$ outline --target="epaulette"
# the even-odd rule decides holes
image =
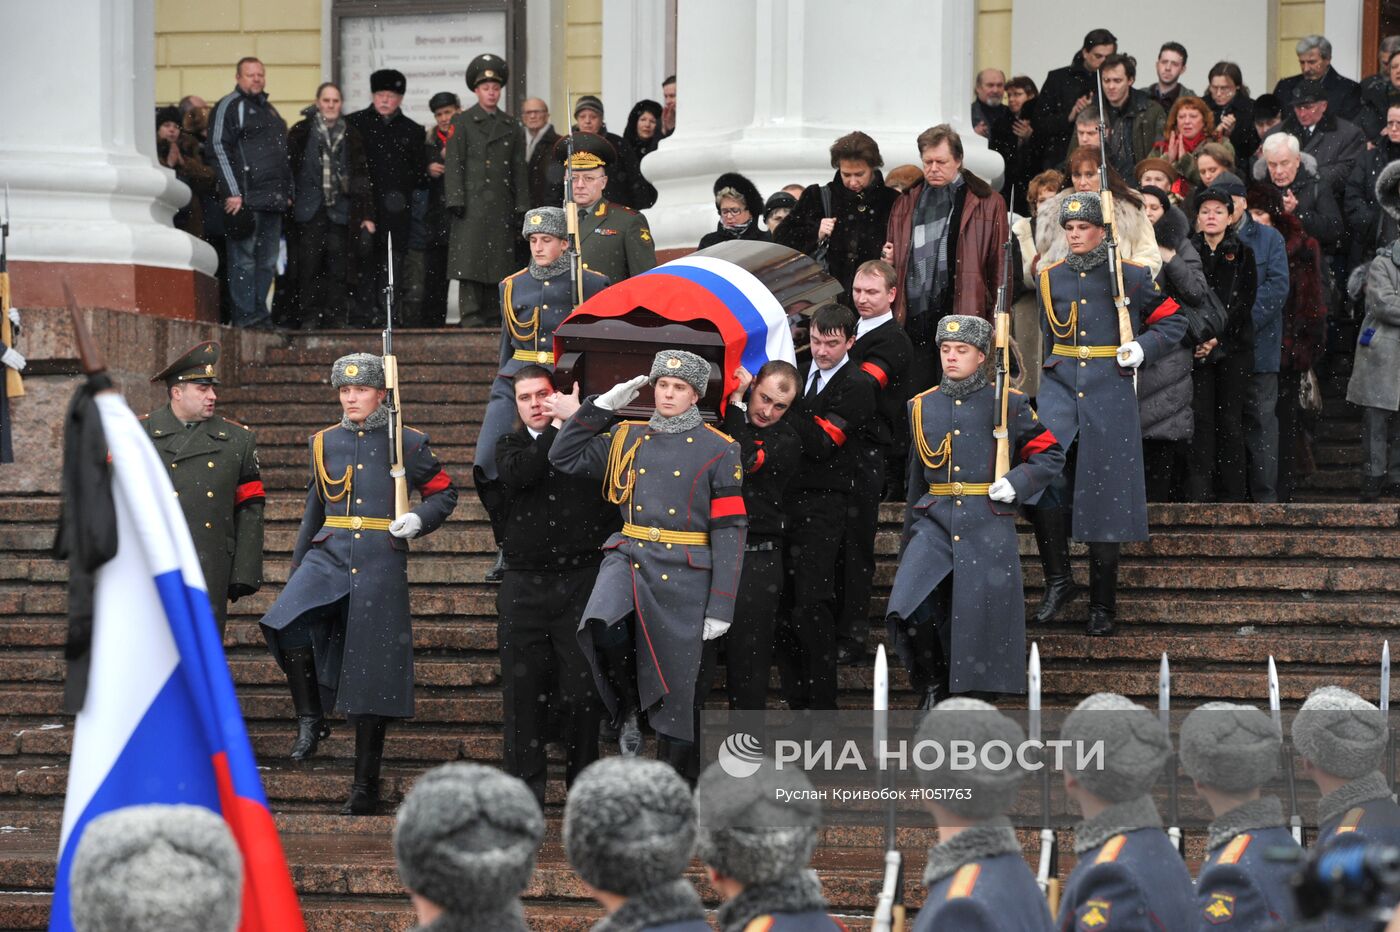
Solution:
[[[251,429],[239,422],[230,418],[221,415],[222,419],[227,423],[243,430],[251,432]]]
[[[336,423],[326,428],[313,432],[312,437],[325,434],[340,427],[341,423]]]
[[[1365,813],[1364,807],[1354,807],[1346,812],[1336,831],[1336,835],[1355,831],[1358,827]]]
[[[1233,839],[1222,853],[1217,864],[1235,864],[1239,861],[1252,839],[1251,834],[1243,833]]]
[[[1119,834],[1114,836],[1106,842],[1095,860],[1095,865],[1115,862],[1127,840],[1126,834]]]
[[[973,892],[982,866],[977,863],[971,863],[961,866],[956,873],[947,893],[946,900],[969,897]]]
[[[143,422],[149,419],[150,415],[149,413],[138,416],[138,420]]]
[[[506,276],[507,279],[512,279],[520,276],[529,272],[529,265],[517,271]]]
[[[1042,275],[1049,272],[1054,268],[1064,263],[1067,259],[1062,258],[1038,269],[1038,274]]]
[[[639,213],[638,211],[625,205],[615,203],[610,205],[612,207],[627,214],[635,216]]]
[[[731,443],[735,442],[733,438],[721,430],[706,422],[703,426],[721,438],[727,443]]]
[[[940,386],[934,386],[911,397],[911,402],[915,399],[927,396],[939,390]]]
[[[1145,263],[1123,257],[1120,257],[1120,262],[1127,265],[1145,269],[1149,267]]]
[[[426,432],[404,425],[402,429],[406,432],[411,432],[420,436],[424,436]]]
[[[775,922],[775,918],[771,915],[764,915],[755,918],[745,925],[743,932],[769,932],[772,928]]]
[[[1008,388],[1008,391],[1013,394],[1020,395],[1024,395],[1023,391],[1012,388]]]

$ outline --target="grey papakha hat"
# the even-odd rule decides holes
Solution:
[[[545,830],[545,821],[535,797],[523,781],[490,766],[455,761],[430,770],[416,781],[398,810],[394,834],[394,847],[399,873],[407,888],[457,916],[499,909],[517,899],[528,884]]]
[[[332,387],[337,388],[346,385],[359,385],[380,388],[385,388],[385,376],[382,357],[367,353],[352,353],[338,359],[333,363],[331,381]]]
[[[1170,736],[1153,712],[1119,694],[1097,693],[1086,698],[1065,718],[1060,738],[1081,743],[1086,750],[1098,742],[1103,742],[1102,769],[1092,762],[1086,769],[1074,771],[1080,783],[1093,794],[1112,803],[1125,802],[1146,794],[1160,775],[1171,749]]]
[[[1387,713],[1350,690],[1327,685],[1313,691],[1304,702],[1292,724],[1292,738],[1298,752],[1326,773],[1348,779],[1364,776],[1378,769],[1388,738]]]
[[[527,212],[523,220],[521,235],[527,239],[532,234],[547,234],[565,240],[568,236],[566,216],[562,208],[554,207],[538,207]]]
[[[717,761],[701,774],[696,791],[698,827],[696,856],[716,870],[746,885],[770,884],[806,868],[815,849],[821,820],[821,806],[805,773],[792,767],[778,769],[771,759],[765,758],[757,771],[748,777],[731,777]]]
[[[1018,785],[1025,774],[1013,758],[1008,766],[999,770],[990,769],[979,753],[975,766],[968,769],[954,769],[948,752],[954,741],[967,741],[979,749],[985,749],[993,741],[1005,742],[1012,755],[1026,738],[1021,726],[990,703],[975,698],[955,697],[939,702],[921,721],[916,734],[916,742],[934,742],[944,750],[942,765],[932,769],[919,768],[920,782],[927,788],[967,790],[965,794],[952,793],[938,800],[943,807],[963,817],[982,821],[1001,815],[1014,804]]]
[[[671,377],[680,379],[691,385],[702,396],[706,393],[711,373],[710,362],[695,354],[683,350],[667,349],[656,353],[650,375],[650,381],[654,385],[660,377]]]
[[[206,932],[232,932],[239,926],[243,880],[243,860],[225,820],[207,808],[189,805],[143,805],[114,810],[92,820],[83,831],[72,863],[70,885],[71,908],[74,927],[79,932],[150,932],[156,930],[200,930]]]
[[[1279,772],[1282,737],[1268,713],[1253,706],[1223,702],[1208,702],[1188,714],[1181,726],[1178,741],[1182,769],[1196,782],[1231,793],[1243,793],[1265,784]]]
[[[1098,194],[1094,192],[1075,192],[1062,201],[1060,207],[1059,224],[1063,227],[1073,220],[1082,220],[1100,226],[1104,225],[1101,200]]]
[[[673,767],[661,761],[612,756],[595,762],[584,769],[568,792],[564,817],[563,838],[567,859],[581,878],[594,888],[629,897],[680,878],[690,861],[696,834],[695,807],[690,788]]]
[[[992,326],[987,320],[969,315],[948,315],[938,322],[935,339],[937,345],[951,341],[968,343],[985,353],[989,351],[992,334]]]

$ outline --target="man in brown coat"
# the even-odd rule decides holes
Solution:
[[[900,196],[891,209],[883,258],[895,267],[897,287],[893,313],[908,334],[915,350],[906,386],[913,394],[927,389],[938,381],[938,362],[933,340],[938,320],[950,314],[991,317],[1007,232],[1007,210],[1003,198],[982,179],[962,168],[964,150],[958,133],[945,123],[922,132],[917,139],[924,177]]]

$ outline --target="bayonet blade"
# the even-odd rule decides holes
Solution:
[[[1028,724],[1029,738],[1032,742],[1040,740],[1041,724],[1041,694],[1042,682],[1041,665],[1037,642],[1032,642],[1028,667],[1028,702],[1029,720]]]
[[[877,647],[874,677],[874,710],[878,712],[888,711],[888,665],[883,643]]]
[[[1167,653],[1163,651],[1159,666],[1158,700],[1159,718],[1164,726],[1169,728],[1170,704],[1171,695],[1169,659]]]
[[[1383,647],[1381,665],[1380,696],[1379,708],[1383,711],[1388,711],[1390,698],[1390,656],[1388,640],[1385,640]]]

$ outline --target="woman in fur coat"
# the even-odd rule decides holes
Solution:
[[[1078,192],[1100,192],[1100,150],[1094,147],[1081,146],[1072,153],[1069,162],[1071,187],[1041,204],[1037,214],[1036,243],[1039,255],[1037,269],[1066,258],[1069,252],[1064,231],[1058,221],[1061,203]],[[1155,278],[1161,271],[1162,263],[1152,226],[1142,211],[1140,197],[1128,188],[1116,171],[1109,167],[1110,190],[1113,195],[1115,234],[1120,258],[1146,266]]]

